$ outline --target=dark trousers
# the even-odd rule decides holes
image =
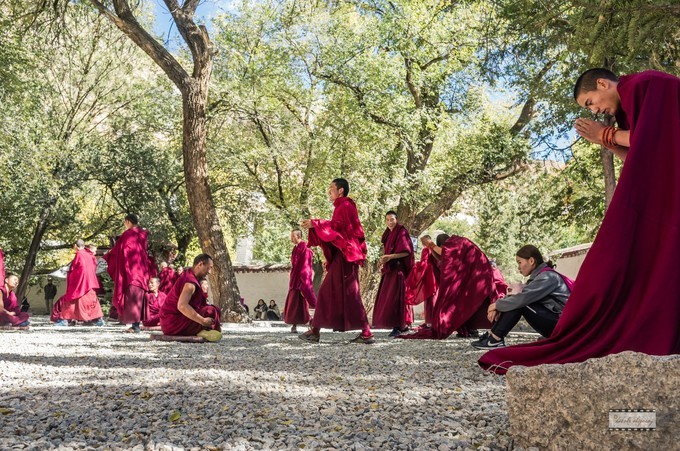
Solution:
[[[543,336],[547,338],[551,335],[558,321],[560,314],[547,309],[541,302],[536,302],[522,308],[507,312],[502,312],[499,318],[491,328],[491,332],[498,337],[503,338],[510,332],[523,316],[532,328],[533,328]]]

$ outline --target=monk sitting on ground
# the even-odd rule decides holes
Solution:
[[[159,291],[160,282],[158,277],[152,277],[149,281],[149,291],[146,295],[146,318],[143,322],[144,327],[154,327],[160,325],[160,311],[161,307],[165,301],[166,296],[163,292]]]
[[[16,274],[8,273],[4,280],[4,284],[0,288],[0,293],[3,302],[0,303],[0,326],[24,327],[29,325],[29,314],[25,312],[22,312],[14,291],[20,282]]]
[[[218,307],[207,304],[203,291],[198,280],[205,277],[211,272],[213,265],[212,257],[206,254],[200,254],[194,259],[193,267],[184,271],[172,288],[160,310],[160,324],[164,335],[175,336],[188,336],[197,335],[209,341],[218,341],[221,337],[220,317],[221,313]]]

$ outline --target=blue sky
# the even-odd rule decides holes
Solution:
[[[154,31],[158,36],[163,36],[166,41],[169,35],[172,41],[178,36],[170,13],[163,0],[152,0],[155,18]],[[237,3],[232,0],[202,0],[197,8],[195,17],[198,21],[206,24],[210,30],[210,19],[222,12],[232,10]],[[184,1],[180,0],[180,4]]]

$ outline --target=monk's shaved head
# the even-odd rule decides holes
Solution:
[[[293,229],[291,233],[296,234],[294,235],[301,239],[302,237],[302,231],[299,229]]]
[[[574,87],[574,99],[576,100],[581,93],[586,92],[595,91],[597,88],[597,79],[603,79],[618,82],[619,78],[611,71],[603,68],[594,68],[586,71],[579,77]]]

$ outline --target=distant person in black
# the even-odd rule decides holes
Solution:
[[[47,313],[49,315],[52,310],[54,298],[56,297],[57,292],[57,288],[52,282],[52,278],[48,276],[47,283],[44,287],[44,296]]]

